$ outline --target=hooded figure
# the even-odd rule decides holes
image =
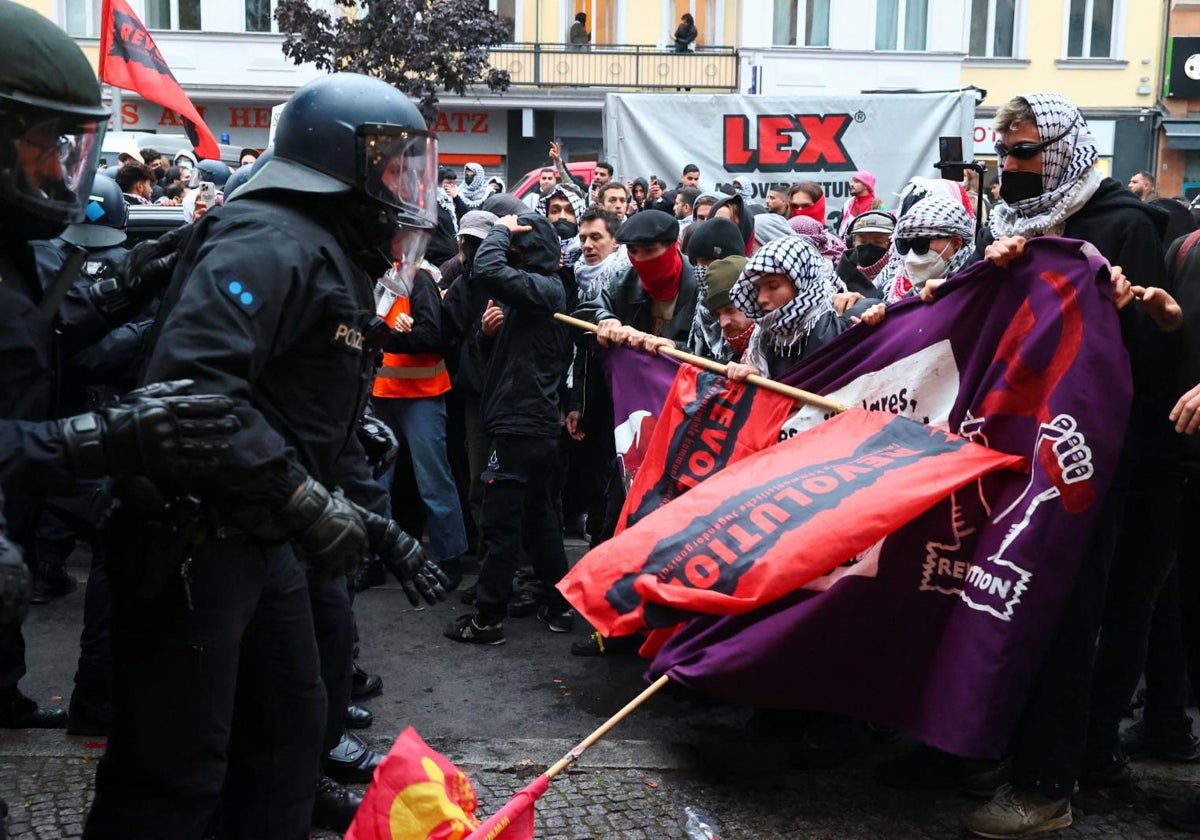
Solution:
[[[764,213],[753,216],[754,234],[755,241],[760,247],[780,238],[796,235],[794,231],[783,217],[769,213]]]
[[[795,215],[788,221],[789,225],[796,234],[806,237],[812,241],[826,258],[836,267],[846,249],[845,243],[816,219],[803,215]]]
[[[754,244],[754,215],[740,195],[733,195],[725,198],[714,204],[709,215],[710,219],[720,217],[724,208],[729,208],[725,212],[732,215],[731,220],[737,224],[745,244],[747,257],[753,250]]]
[[[839,318],[833,306],[831,292],[827,279],[827,263],[813,243],[803,237],[791,236],[770,243],[753,254],[730,292],[730,300],[758,325],[741,360],[776,380],[824,343],[848,327],[850,317],[861,312],[858,303]],[[759,283],[776,283],[781,276],[791,284],[791,295],[784,303],[763,306]]]
[[[851,186],[852,194],[843,207],[843,213],[839,228],[839,234],[844,236],[854,218],[871,210],[885,209],[883,202],[876,197],[875,192],[876,180],[874,174],[867,171],[856,171],[851,177]],[[854,192],[856,183],[858,191]]]
[[[468,162],[464,168],[464,181],[459,191],[459,196],[471,209],[478,209],[490,193],[484,170],[481,164],[474,162]]]
[[[648,193],[648,181],[644,178],[638,177],[633,180],[627,207],[627,215],[631,215],[636,212],[642,209],[647,199]],[[637,199],[637,193],[639,186],[641,190],[641,198]]]
[[[561,184],[557,184],[548,194],[538,199],[537,212],[548,218],[551,200],[557,196],[569,202],[574,215],[574,220],[558,219],[551,223],[560,239],[560,246],[564,265],[572,265],[580,257],[581,248],[578,236],[578,221],[586,210],[586,203],[579,195],[567,189]]]

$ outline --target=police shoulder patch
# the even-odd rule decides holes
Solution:
[[[219,281],[218,285],[222,292],[234,302],[238,308],[252,316],[263,306],[264,300],[260,294],[247,286],[245,282],[229,274]]]

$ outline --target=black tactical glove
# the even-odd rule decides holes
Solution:
[[[429,559],[419,541],[402,530],[393,520],[360,508],[359,511],[366,526],[371,549],[398,579],[411,605],[418,608],[422,599],[428,604],[433,605],[446,599],[450,580],[435,562]]]
[[[394,433],[383,421],[368,411],[363,414],[359,421],[357,435],[365,451],[368,463],[376,479],[382,477],[395,462],[399,451],[399,443]]]
[[[20,550],[2,534],[0,534],[0,627],[12,627],[20,625],[28,610],[32,589],[32,582],[29,568],[23,559]]]
[[[185,395],[192,380],[178,380],[148,385],[128,393],[115,405],[60,421],[60,429],[71,467],[77,478],[95,478],[107,475],[142,475],[153,478],[175,475],[198,475],[216,471],[222,455],[230,449],[230,437],[240,426],[229,397],[213,395]]]
[[[313,478],[309,477],[295,491],[280,516],[303,551],[309,567],[318,579],[326,580],[352,573],[368,547],[368,536],[357,506],[346,500],[340,489],[332,493]]]
[[[129,319],[169,284],[180,251],[190,233],[191,225],[183,225],[157,239],[140,243],[131,249],[116,271],[116,277],[101,280],[91,286],[89,292],[92,301],[110,323],[119,324]]]

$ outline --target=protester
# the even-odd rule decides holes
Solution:
[[[792,186],[789,191],[788,198],[792,216],[805,216],[813,219],[822,225],[826,225],[826,200],[823,189],[819,183],[809,181],[799,183]]]
[[[754,241],[757,247],[761,247],[777,239],[796,235],[788,223],[782,216],[770,213],[762,213],[753,217],[754,227]]]
[[[747,263],[747,259],[739,254],[708,263],[708,291],[704,304],[719,324],[725,339],[732,352],[730,363],[741,361],[748,347],[752,334],[756,327],[755,323],[731,301],[730,293]]]
[[[874,195],[876,180],[874,174],[861,170],[852,174],[850,182],[850,190],[851,196],[844,205],[842,217],[839,227],[839,235],[845,236],[855,218],[869,211],[886,209],[884,203]]]
[[[1158,231],[1162,218],[1114,180],[1104,178],[1094,167],[1098,154],[1094,139],[1076,105],[1057,93],[1034,93],[1015,98],[1002,105],[994,121],[998,159],[1001,169],[1000,201],[980,242],[985,256],[1003,267],[1021,254],[1026,236],[1063,235],[1089,242],[1125,274],[1114,271],[1113,304],[1122,311],[1122,332],[1135,371],[1135,402],[1122,459],[1072,589],[1012,742],[1011,783],[1000,788],[991,801],[963,818],[964,826],[978,836],[1007,837],[1062,828],[1072,823],[1070,796],[1082,769],[1086,749],[1094,754],[1115,751],[1116,744],[1088,743],[1088,697],[1092,682],[1095,644],[1100,628],[1108,576],[1128,496],[1130,479],[1148,420],[1137,407],[1146,393],[1141,371],[1159,364],[1153,323],[1142,307],[1156,308],[1156,300],[1130,307],[1135,297],[1130,283],[1150,284],[1161,276],[1164,262]]]
[[[770,243],[752,255],[730,293],[731,301],[757,325],[741,361],[727,365],[727,377],[741,382],[752,373],[778,379],[829,340],[859,321],[875,326],[884,320],[884,306],[874,301],[860,301],[844,315],[838,315],[834,308],[824,260],[812,243],[798,236],[790,236]]]
[[[615,214],[622,220],[626,217],[629,200],[629,190],[625,185],[615,181],[611,181],[598,188],[596,200],[596,204],[608,212]]]
[[[845,243],[821,223],[808,216],[798,215],[789,219],[789,225],[796,234],[808,238],[817,246],[821,253],[831,264],[835,271],[846,249]]]
[[[505,642],[503,623],[522,549],[546,588],[546,598],[536,615],[553,632],[569,632],[575,615],[554,586],[568,569],[551,488],[557,467],[560,426],[559,387],[570,358],[571,337],[567,327],[552,320],[552,314],[565,312],[575,304],[574,282],[565,282],[558,273],[561,254],[559,239],[548,220],[535,213],[500,218],[488,233],[475,258],[476,279],[503,308],[503,321],[494,338],[481,401],[484,431],[493,437],[483,478],[482,531],[485,555],[477,586],[476,613],[462,615],[446,629],[445,636],[454,641],[495,646]]]
[[[725,196],[717,193],[706,192],[700,194],[693,204],[693,216],[695,221],[704,221],[708,219],[713,206]]]
[[[459,197],[464,203],[468,209],[479,209],[483,202],[491,193],[484,169],[479,163],[469,162],[463,168],[463,183],[459,189]]]
[[[786,219],[792,215],[792,210],[789,198],[789,192],[792,186],[785,184],[778,183],[769,185],[766,202],[766,206],[769,213],[780,215]]]
[[[732,220],[737,226],[746,244],[746,255],[750,254],[754,247],[754,215],[741,195],[733,195],[720,200],[713,205],[710,217],[722,217]]]
[[[893,233],[893,242],[897,252],[903,259],[903,267],[892,280],[890,288],[882,290],[886,302],[892,303],[914,294],[930,302],[942,284],[968,264],[973,255],[974,220],[958,201],[936,194],[921,200],[899,219]]]
[[[867,297],[882,297],[875,282],[891,258],[892,237],[896,221],[893,215],[884,211],[870,211],[857,218],[851,226],[847,243],[848,247],[836,267],[837,274],[850,291],[857,292]]]

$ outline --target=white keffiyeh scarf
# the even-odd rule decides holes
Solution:
[[[997,237],[1016,235],[1028,237],[1046,234],[1060,236],[1068,218],[1088,201],[1099,187],[1102,177],[1094,167],[1098,154],[1095,140],[1079,110],[1063,96],[1051,92],[1022,95],[1035,115],[1039,137],[1043,140],[1065,135],[1043,151],[1043,194],[1010,205],[1002,201],[993,208],[990,218],[990,228]]]

